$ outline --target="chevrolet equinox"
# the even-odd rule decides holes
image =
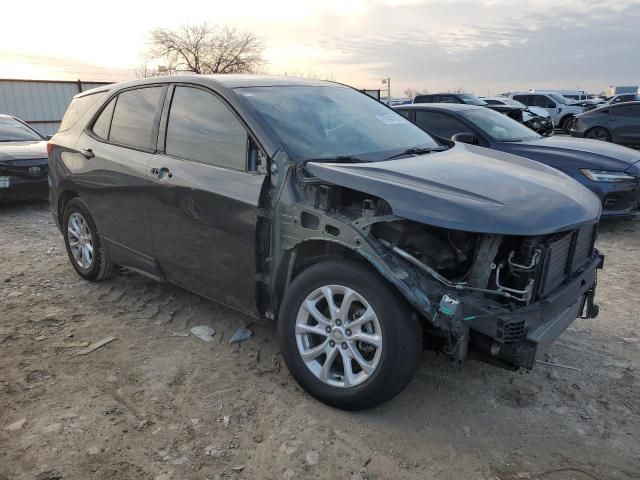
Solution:
[[[381,103],[345,85],[283,77],[223,75],[150,78],[102,87],[76,95],[65,116],[64,127],[48,144],[51,211],[63,235],[71,264],[81,277],[94,282],[108,278],[116,265],[185,288],[254,317],[276,320],[283,357],[293,377],[311,394],[325,403],[345,409],[365,409],[393,397],[409,383],[421,357],[424,338],[460,364],[469,352],[493,364],[512,369],[532,369],[537,353],[558,337],[577,316],[594,317],[599,312],[594,300],[597,270],[603,262],[594,245],[601,204],[596,196],[568,176],[547,166],[506,153],[433,137]]]

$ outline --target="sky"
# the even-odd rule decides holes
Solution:
[[[228,25],[253,32],[264,44],[265,73],[302,75],[330,79],[361,88],[385,88],[380,80],[390,76],[393,96],[402,98],[405,88],[445,91],[459,88],[481,95],[533,88],[581,89],[598,94],[611,85],[639,85],[640,81],[640,0],[321,0],[239,0],[121,1],[31,0],[27,2],[4,2],[0,26],[0,78],[69,79],[116,81],[135,78],[134,69],[142,65],[151,30],[158,27],[171,28],[206,21],[212,24]]]

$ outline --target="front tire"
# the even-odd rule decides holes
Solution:
[[[571,129],[575,120],[575,116],[569,116],[562,120],[561,127],[564,133],[569,134],[571,133]]]
[[[78,274],[86,280],[97,282],[101,281],[112,275],[113,266],[110,260],[102,238],[99,234],[94,221],[85,204],[78,198],[74,198],[65,205],[63,217],[63,233],[67,252],[72,265]]]
[[[374,270],[350,261],[327,261],[310,267],[295,278],[285,294],[279,316],[278,332],[285,362],[292,375],[305,390],[320,401],[338,408],[353,410],[369,408],[388,400],[403,390],[415,372],[422,354],[422,328],[414,313],[397,291]]]

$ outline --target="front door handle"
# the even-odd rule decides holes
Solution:
[[[81,149],[79,153],[87,159],[90,159],[95,157],[95,155],[92,150],[92,149],[88,148],[90,149]]]

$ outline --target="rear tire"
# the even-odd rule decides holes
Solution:
[[[595,127],[585,132],[585,138],[609,142],[611,142],[611,136],[609,132],[603,127]]]
[[[65,206],[62,227],[67,252],[72,265],[78,274],[86,280],[97,282],[104,280],[111,276],[113,271],[113,266],[110,260],[103,241],[85,204],[78,198],[73,198]]]
[[[571,129],[575,120],[575,116],[570,116],[565,118],[564,118],[561,123],[561,129],[562,129],[564,133],[569,134],[571,133]]]
[[[404,389],[414,375],[422,354],[422,327],[415,314],[398,292],[374,270],[355,262],[333,260],[313,265],[296,277],[285,293],[278,319],[278,334],[285,362],[292,375],[305,390],[320,401],[341,409],[354,410],[369,408],[388,400]],[[328,297],[334,302],[333,316],[329,307]]]

